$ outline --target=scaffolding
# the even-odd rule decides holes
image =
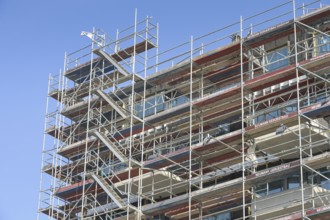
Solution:
[[[40,186],[38,219],[78,220],[139,219],[203,219],[207,220],[256,219],[288,220],[301,219],[330,219],[330,78],[330,7],[315,0],[301,5],[294,0],[290,0],[258,14],[245,18],[241,17],[239,21],[199,37],[193,37],[188,41],[160,53],[158,42],[158,25],[152,23],[150,17],[139,21],[135,12],[134,25],[119,31],[112,37],[100,29],[94,29],[90,32],[83,31],[81,35],[91,43],[76,52],[65,54],[63,72],[56,76],[49,76]]]

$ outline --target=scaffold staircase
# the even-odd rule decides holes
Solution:
[[[120,150],[108,137],[101,133],[97,131],[93,131],[94,134],[106,145],[109,149],[121,162],[126,163],[128,161],[126,157]]]
[[[108,95],[103,91],[99,89],[98,88],[95,92],[97,93],[97,95],[104,99],[113,109],[125,119],[129,118],[129,116],[126,111],[126,110],[122,108],[116,104],[115,100],[114,100]]]
[[[108,147],[111,152],[122,162],[133,167],[137,166],[141,166],[140,162],[132,158],[130,160],[132,162],[131,165],[130,165],[129,160],[126,156],[127,155],[123,154],[116,144],[110,140],[107,136],[98,131],[95,130],[91,132]]]
[[[127,76],[131,74],[124,68],[111,56],[106,52],[105,51],[101,49],[97,49],[97,50],[92,51],[99,56],[109,61],[118,71],[120,73],[124,76]]]
[[[92,174],[89,174],[99,185],[107,194],[119,208],[123,208],[127,205],[126,204],[118,194],[113,188],[113,187],[108,184],[108,182],[101,177],[95,174],[91,173]]]

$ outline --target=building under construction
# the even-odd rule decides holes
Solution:
[[[81,33],[89,45],[65,56],[64,69],[58,76],[50,76],[46,116],[40,187],[38,219],[78,220],[143,219],[197,219],[214,220],[253,219],[261,220],[330,219],[330,45],[330,8],[325,2],[315,1],[303,4],[290,0],[256,15],[240,19],[235,23],[198,37],[192,37],[189,41],[164,51],[158,49],[158,26],[148,17],[140,22],[136,15],[133,26],[117,31],[112,37],[99,29]]]

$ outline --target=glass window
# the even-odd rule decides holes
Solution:
[[[230,124],[228,123],[225,123],[218,125],[218,129],[215,134],[215,136],[217,136],[229,133],[230,131]]]
[[[145,105],[145,116],[149,116],[153,114],[154,112],[155,98],[151,98],[151,99],[146,100]]]
[[[277,180],[264,184],[262,184],[256,187],[256,194],[257,194],[261,197],[268,195],[270,195],[276,193],[284,191],[283,180]]]
[[[256,193],[260,196],[262,197],[267,195],[267,184],[262,184],[256,187]]]
[[[287,182],[287,187],[288,189],[292,189],[299,188],[300,186],[300,176],[297,174],[292,175],[294,176],[288,177]]]
[[[264,121],[265,121],[265,115],[261,115],[257,117],[256,123],[260,123]]]
[[[297,107],[294,103],[294,105],[288,106],[285,107],[285,112],[289,113],[292,112],[296,112],[297,111]]]
[[[322,178],[322,176],[320,176],[320,185],[321,187],[326,189],[329,190],[330,190],[330,181],[327,179],[328,178],[329,178],[330,180],[330,170],[328,170],[324,168],[325,169],[321,169],[321,174],[325,176],[324,178],[323,176]],[[325,177],[326,177],[328,177],[326,179]]]
[[[157,113],[164,110],[165,108],[164,103],[164,99],[163,95],[156,97],[156,109]]]
[[[231,213],[229,212],[225,212],[227,213],[223,213],[208,217],[202,219],[205,220],[231,220]]]
[[[319,36],[318,39],[318,46],[319,54],[323,54],[329,52],[330,52],[330,37],[326,36]]]
[[[140,101],[139,103],[135,104],[134,109],[135,107],[135,112],[137,116],[142,118],[143,114],[142,116],[142,109],[143,111],[142,106]]]
[[[283,185],[283,180],[278,180],[276,181],[270,182],[269,185],[269,190],[268,194],[270,194],[268,195],[280,192],[284,190]]]
[[[318,180],[317,176],[311,172],[307,172],[306,175],[307,179],[307,183],[310,184],[317,184]]]
[[[322,93],[324,94],[318,94],[316,98],[316,102],[321,102],[325,101],[327,97],[326,94]]]
[[[145,100],[145,117],[152,115],[164,110],[165,108],[164,100],[164,96],[162,95]],[[142,107],[140,103],[138,103],[135,108],[138,116],[142,117]]]
[[[220,220],[231,220],[231,216],[229,212],[225,213],[224,213],[217,215],[217,218],[215,219]]]
[[[288,52],[288,48],[286,47],[285,47],[269,52],[266,56],[266,63],[268,64],[266,67],[268,71],[273,71],[282,67],[289,65]]]
[[[279,117],[280,115],[280,111],[278,110],[274,110],[276,111],[273,111],[269,113],[267,113],[266,118],[266,120],[268,120]]]
[[[176,98],[172,101],[172,106],[174,107],[185,103],[190,100],[185,96],[181,96]]]

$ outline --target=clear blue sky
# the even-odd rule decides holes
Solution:
[[[134,20],[134,9],[138,8],[139,18],[144,18],[148,15],[153,17],[153,21],[160,23],[160,46],[163,51],[170,46],[189,40],[191,35],[198,36],[238,20],[241,16],[249,16],[284,1],[272,0],[233,0],[229,1],[209,0],[198,1],[186,0],[157,0],[122,0],[118,1],[106,0],[89,1],[85,0],[20,0],[0,0],[0,37],[1,53],[0,66],[2,98],[0,112],[1,122],[0,133],[0,164],[0,220],[36,219],[38,197],[42,142],[48,73],[57,73],[63,66],[64,51],[73,51],[88,43],[87,38],[80,36],[81,31],[91,31],[93,27],[99,27],[111,34],[115,33],[116,29],[132,25]]]

